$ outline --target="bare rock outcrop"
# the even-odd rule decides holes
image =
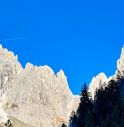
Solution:
[[[102,84],[103,88],[105,86],[107,81],[107,76],[103,73],[101,73],[95,77],[93,77],[89,86],[89,91],[91,94],[92,99],[94,99],[94,96],[97,89],[99,89]],[[104,85],[104,86],[103,87],[103,85]]]
[[[29,63],[26,64],[25,68],[22,68],[21,64],[18,61],[18,57],[16,56],[11,52],[1,46],[0,47],[0,121],[5,123],[9,118],[9,116],[11,116],[29,125],[31,125],[35,127],[58,127],[65,123],[67,124],[68,122],[69,117],[73,109],[75,111],[78,106],[79,101],[78,103],[79,98],[78,97],[76,102],[75,100],[75,96],[74,96],[69,88],[66,76],[62,70],[56,74],[53,71],[50,67],[46,66],[35,66]]]
[[[91,93],[92,99],[94,99],[95,93],[95,91],[101,87],[102,85],[103,89],[111,79],[117,80],[119,76],[120,77],[124,77],[124,48],[123,46],[120,57],[117,61],[117,68],[114,75],[110,77],[108,77],[103,73],[98,74],[95,78],[94,76],[93,79],[92,79],[90,84],[89,87],[89,92]]]
[[[18,57],[13,54],[14,53],[7,50],[7,49],[2,47],[2,45],[0,45],[0,122],[4,122],[5,123],[9,118],[7,113],[5,113],[5,111],[3,109],[4,105],[6,102],[6,91],[11,87],[13,87],[13,84],[15,80],[18,76],[22,70],[22,66],[21,65],[18,61]]]

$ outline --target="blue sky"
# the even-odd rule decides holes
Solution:
[[[80,89],[84,82],[89,83],[92,77],[97,74],[101,72],[105,72],[109,76],[113,74],[116,68],[116,61],[119,57],[122,46],[124,43],[124,0],[106,0],[102,1],[90,0],[41,0],[23,0],[19,1],[15,0],[5,0],[0,2],[0,41],[3,46],[15,52],[19,56],[19,60],[24,67],[26,62],[30,62],[36,65],[48,65],[56,72],[63,68],[68,78],[69,85],[74,94],[80,93]]]

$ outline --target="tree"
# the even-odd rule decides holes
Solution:
[[[70,126],[73,127],[94,127],[94,118],[93,109],[93,105],[91,100],[89,96],[90,95],[88,91],[87,85],[85,83],[83,87],[82,86],[81,95],[79,107],[76,114],[74,114],[71,118],[71,122]]]
[[[70,118],[69,123],[70,123],[70,127],[76,127],[77,123],[77,116],[75,112],[73,111]]]
[[[90,98],[90,94],[88,91],[86,83],[82,88],[81,92],[80,103],[77,112],[73,114],[70,120],[70,127],[124,127],[124,77],[118,77],[116,78],[118,79],[109,81],[108,83],[103,85],[103,86],[106,86],[102,88],[102,83],[100,88],[96,90],[95,96],[94,100],[91,100]]]
[[[122,87],[121,84],[122,86],[122,81],[124,80],[120,79],[116,81],[115,80],[111,80],[108,84],[107,86],[106,84],[107,87],[100,89],[96,91],[96,95],[94,104],[96,116],[97,116],[97,122],[98,120],[97,125],[99,127],[120,127],[124,126],[124,108],[121,97],[122,96],[121,91]]]
[[[63,122],[62,127],[67,127]]]

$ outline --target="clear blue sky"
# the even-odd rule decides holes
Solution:
[[[49,65],[56,73],[59,69],[63,69],[68,78],[69,85],[74,94],[78,94],[82,85],[85,82],[89,83],[92,77],[97,74],[101,72],[105,72],[109,76],[113,74],[116,68],[116,61],[120,54],[121,48],[124,43],[124,0],[103,0],[105,1],[97,0],[50,0],[19,0],[21,1],[13,0],[4,0],[0,2],[0,39],[3,46],[15,52],[19,56],[19,60],[24,67],[26,62],[30,62],[36,65]]]

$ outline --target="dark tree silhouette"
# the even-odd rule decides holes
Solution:
[[[72,127],[94,127],[94,120],[93,111],[93,107],[92,102],[89,96],[88,89],[86,84],[84,84],[83,88],[82,86],[81,95],[79,107],[76,114],[74,113],[72,116],[70,122],[71,120],[70,125]]]
[[[63,123],[61,127],[68,127]]]
[[[69,122],[71,127],[76,127],[77,123],[77,116],[75,112],[73,111],[71,115],[70,120]]]
[[[80,103],[76,113],[73,113],[70,119],[70,127],[124,127],[124,77],[121,77],[119,74],[115,81],[114,79],[110,81],[106,84],[100,84],[100,88],[97,90],[96,91],[94,100],[92,100],[90,99],[90,95],[88,92],[87,86],[85,83],[81,91]]]
[[[123,105],[121,97],[122,98],[123,98],[121,93],[122,88],[123,84],[123,79],[121,78],[120,77],[117,81],[113,80],[112,80],[108,83],[107,87],[103,88],[100,88],[100,89],[96,91],[96,94],[94,104],[94,110],[95,108],[94,112],[96,113],[97,119],[97,126],[100,127],[121,127],[123,125],[124,127],[123,120],[124,120],[122,116],[124,116],[121,114],[124,114],[124,109],[123,111],[124,105],[123,107],[122,103]],[[119,122],[120,121],[122,122]]]

